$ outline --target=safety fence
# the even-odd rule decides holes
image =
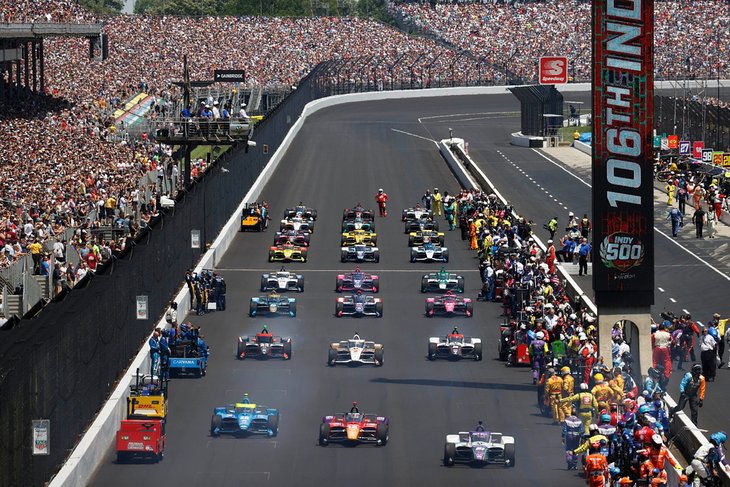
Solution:
[[[730,105],[726,102],[722,102],[719,92],[716,97],[700,98],[691,94],[683,84],[677,83],[674,88],[679,87],[677,95],[656,97],[654,104],[655,112],[655,124],[658,133],[674,134],[679,135],[682,140],[699,141],[704,141],[706,147],[713,147],[717,152],[730,148]],[[709,89],[710,95],[715,90]]]

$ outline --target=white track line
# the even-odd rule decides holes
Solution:
[[[363,272],[372,274],[389,273],[419,273],[421,274],[434,273],[439,270],[435,267],[427,269],[376,269],[365,268],[361,269]],[[351,270],[341,268],[337,269],[312,269],[297,267],[292,267],[287,271],[297,273],[344,273],[351,272]],[[251,272],[274,273],[279,269],[265,268],[215,268],[216,272]],[[449,272],[456,273],[478,273],[479,269],[449,269]]]
[[[400,133],[414,137],[432,142],[432,143],[437,144],[437,142],[433,139],[419,135],[393,128],[391,128],[392,131]]]

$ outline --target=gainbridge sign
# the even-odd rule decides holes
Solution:
[[[593,257],[593,280],[597,305],[602,306],[650,306],[654,301],[653,204],[652,184],[653,164],[652,158],[653,98],[653,0],[593,0],[593,96],[594,118],[593,153],[593,206],[594,228]]]

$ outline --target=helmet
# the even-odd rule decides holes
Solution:
[[[699,364],[694,364],[691,370],[693,375],[697,374],[701,374],[702,370],[702,366]]]
[[[609,414],[602,414],[600,417],[600,421],[605,424],[611,422],[611,415]]]
[[[710,436],[710,440],[717,444],[718,446],[724,444],[727,440],[727,435],[723,430],[719,432],[714,433]]]
[[[573,313],[569,315],[569,319],[572,320],[577,320],[577,315],[574,313]]]
[[[544,333],[542,331],[540,331],[536,333],[536,338],[540,340],[544,339]]]
[[[381,189],[380,187],[378,190],[379,193],[382,193],[383,191],[382,187]]]
[[[598,373],[594,375],[594,379],[596,382],[600,382],[604,381],[604,376],[600,373]]]
[[[639,414],[642,415],[649,413],[651,411],[649,406],[646,404],[642,404],[644,405],[641,405],[638,411]]]
[[[661,446],[663,442],[661,436],[657,434],[653,434],[655,435],[652,435],[651,440],[653,446]]]
[[[656,368],[652,367],[651,366],[648,370],[648,375],[652,377],[657,377],[659,376],[659,372]]]
[[[527,328],[525,324],[521,324],[520,327],[521,330],[526,330],[526,328]]]
[[[598,433],[598,426],[595,424],[590,424],[589,427],[589,432],[592,434]]]
[[[610,403],[610,411],[615,412],[618,410],[618,404],[614,402],[615,403]]]
[[[570,367],[566,366],[565,366],[560,369],[561,374],[565,375],[571,373]]]
[[[582,341],[587,340],[587,335],[585,333],[581,332],[579,335],[579,340]]]
[[[583,391],[588,391],[588,384],[584,382],[580,384],[580,389]]]

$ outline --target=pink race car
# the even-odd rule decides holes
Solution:
[[[473,317],[473,303],[472,299],[454,295],[451,291],[447,291],[444,295],[427,298],[425,302],[425,311],[427,317],[432,317],[437,314],[448,315],[450,316],[459,314],[468,317]]]

